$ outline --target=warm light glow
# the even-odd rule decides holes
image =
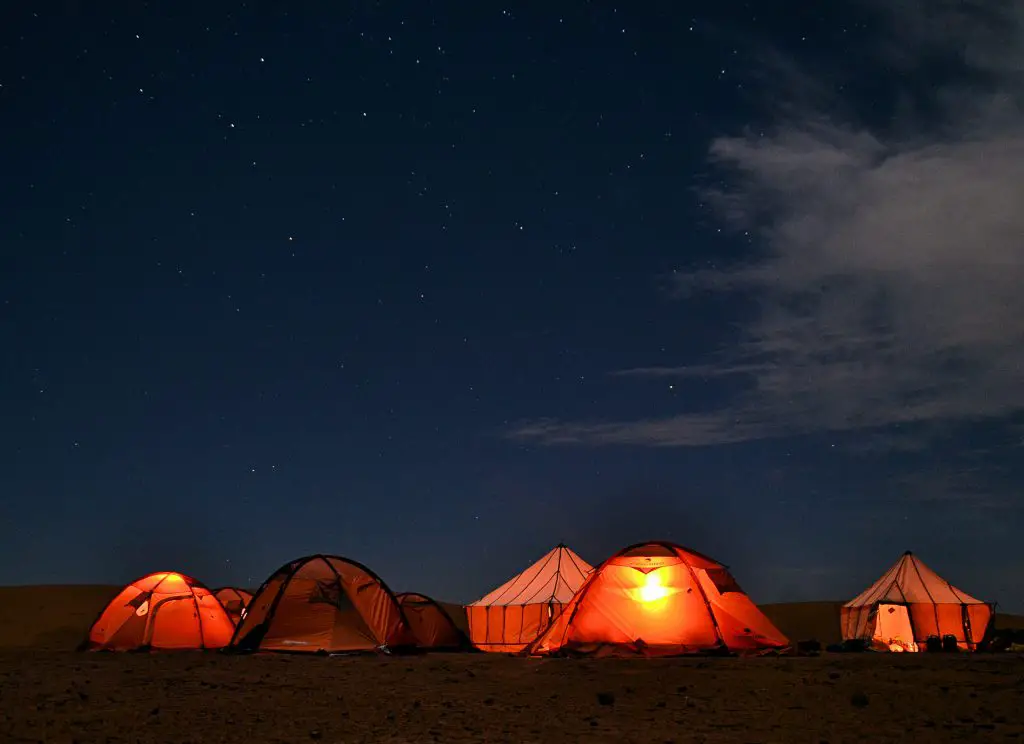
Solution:
[[[890,651],[898,653],[905,652],[909,652],[914,653],[919,651],[919,648],[915,642],[911,641],[904,641],[900,639],[890,639],[887,644]]]
[[[137,616],[141,617],[145,616],[148,612],[149,608],[149,603],[147,599],[138,607],[135,613]]]
[[[645,576],[645,582],[639,591],[640,601],[646,603],[655,602],[666,597],[671,593],[670,589],[663,585],[659,571],[656,570],[649,573]]]
[[[639,604],[647,612],[657,612],[667,608],[669,604],[668,599],[682,590],[678,587],[671,585],[675,576],[671,566],[666,566],[646,573],[630,571],[629,581],[634,586],[623,590],[626,596]]]

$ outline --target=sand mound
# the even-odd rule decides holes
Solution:
[[[106,605],[119,591],[120,587],[96,585],[54,585],[44,586],[0,587],[0,648],[33,648],[73,649],[83,640],[92,624]]]

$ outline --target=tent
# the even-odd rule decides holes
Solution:
[[[522,650],[550,625],[552,620],[582,585],[593,568],[576,553],[563,544],[559,544],[533,564],[482,598],[466,607],[471,641],[478,649],[494,652],[517,652]]]
[[[93,624],[81,648],[85,650],[213,649],[226,647],[234,630],[234,623],[209,589],[191,577],[175,572],[158,572],[138,579],[125,586],[107,605]]]
[[[961,649],[972,650],[982,641],[994,617],[994,605],[977,599],[956,588],[923,563],[908,550],[880,579],[841,608],[841,627],[844,640],[865,640],[878,649],[918,652],[929,637],[953,636]]]
[[[668,656],[706,652],[752,653],[788,647],[789,641],[762,613],[738,585],[725,565],[693,551],[668,542],[652,542],[629,546],[600,564],[548,629],[525,651],[528,655]]]
[[[467,650],[472,648],[468,638],[455,622],[447,610],[432,598],[416,593],[401,593],[396,596],[415,638],[418,648],[429,650]]]
[[[234,622],[237,623],[244,613],[245,609],[253,596],[250,592],[243,589],[232,587],[222,587],[215,590],[214,594],[224,607]]]
[[[378,651],[387,652],[416,645],[396,597],[378,575],[357,562],[338,556],[317,554],[294,560],[277,569],[256,592],[237,628],[231,643],[232,650],[337,653]]]

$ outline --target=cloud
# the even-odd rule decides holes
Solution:
[[[740,382],[744,387],[719,408],[637,421],[569,422],[547,419],[520,423],[512,436],[551,444],[572,443],[696,446],[811,433],[922,427],[932,434],[945,427],[985,420],[1006,420],[1024,411],[1024,59],[1024,4],[995,0],[915,0],[904,3],[864,0],[860,4],[883,17],[891,36],[874,43],[872,60],[853,54],[862,79],[870,60],[908,83],[899,91],[890,122],[870,126],[846,111],[832,86],[778,57],[773,67],[794,92],[770,128],[713,140],[708,156],[722,187],[702,189],[702,198],[728,227],[757,234],[766,250],[750,262],[678,273],[675,287],[681,303],[709,295],[754,297],[757,309],[733,341],[701,365],[672,368],[641,368],[615,373],[623,378],[675,378],[679,383]],[[948,71],[941,82],[928,76]]]

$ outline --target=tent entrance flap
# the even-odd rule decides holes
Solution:
[[[915,639],[909,611],[906,605],[898,604],[881,604],[877,607],[875,625],[872,641],[886,645],[892,651],[900,652],[905,651],[914,652],[919,651]]]

